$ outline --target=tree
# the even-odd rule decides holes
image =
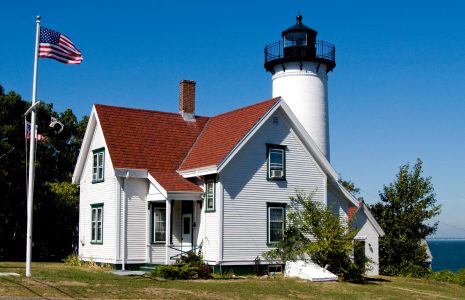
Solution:
[[[58,260],[71,253],[73,232],[76,228],[78,220],[78,188],[70,183],[71,177],[87,122],[86,116],[79,123],[70,108],[61,113],[53,111],[53,104],[41,104],[37,106],[38,132],[47,136],[47,140],[38,142],[36,157],[36,172],[34,193],[33,222],[33,259],[48,260]],[[1,193],[0,206],[0,260],[23,260],[25,255],[26,213],[26,170],[25,165],[28,155],[25,148],[24,125],[24,113],[30,105],[14,92],[4,93],[4,89],[0,85],[0,189]],[[56,135],[50,131],[49,125],[52,115],[65,125],[62,134]]]
[[[380,241],[380,273],[388,275],[398,275],[421,276],[427,274],[430,270],[423,264],[427,256],[425,247],[421,245],[421,241],[437,230],[438,223],[429,223],[431,219],[440,213],[441,206],[437,205],[433,186],[430,177],[422,177],[422,161],[419,158],[411,170],[409,164],[401,165],[395,181],[384,187],[380,194],[381,202],[371,206],[370,210],[386,234]]]
[[[356,187],[355,183],[349,180],[345,180],[341,178],[337,181],[351,194],[360,202],[364,202],[364,201],[363,197],[359,196],[360,192],[360,188]]]
[[[368,262],[365,257],[360,265],[355,263],[350,259],[354,249],[353,239],[358,231],[347,224],[341,224],[338,216],[329,208],[320,203],[312,201],[312,197],[299,191],[296,196],[290,197],[291,203],[290,211],[287,214],[287,226],[283,240],[276,245],[276,248],[265,253],[265,257],[269,259],[279,259],[284,262],[289,261],[293,261],[310,257],[312,261],[321,266],[325,267],[331,272],[341,277],[345,280],[358,281],[362,280]]]

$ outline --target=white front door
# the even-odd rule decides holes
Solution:
[[[190,245],[191,247],[192,241],[192,214],[183,214],[182,217],[182,239],[181,241],[182,245]]]

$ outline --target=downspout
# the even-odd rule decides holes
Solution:
[[[218,236],[219,234],[218,241],[218,260],[221,269],[221,267],[223,259],[223,235],[224,227],[223,229],[224,217],[224,200],[223,194],[224,192],[223,188],[223,184],[220,180],[219,176],[218,175],[217,180],[217,181],[219,185],[219,196],[218,194],[219,208],[218,216],[219,220],[219,229]]]
[[[116,233],[115,248],[115,252],[116,264],[121,258],[121,247],[120,243],[121,239],[121,185],[120,178],[116,176],[116,199],[117,203],[116,208],[117,208],[115,222]]]
[[[123,179],[122,184],[122,191],[124,192],[124,196],[122,198],[122,212],[123,218],[122,239],[122,270],[125,271],[126,257],[126,236],[127,234],[126,229],[127,225],[126,206],[126,197],[125,186],[126,180],[129,176],[129,171],[127,171],[126,176],[121,178]]]

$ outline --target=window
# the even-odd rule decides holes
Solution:
[[[93,159],[92,178],[92,182],[94,183],[99,182],[103,182],[104,180],[104,148],[100,148],[100,149],[93,150]]]
[[[285,180],[285,153],[286,147],[281,145],[267,145],[267,157],[268,167],[267,178],[270,180]]]
[[[215,210],[215,180],[211,179],[210,179],[206,181],[206,190],[205,195],[206,207],[205,211],[208,212],[216,211]]]
[[[285,225],[285,210],[286,204],[282,203],[267,203],[267,229],[268,235],[267,240],[268,244],[273,244],[277,243],[282,240],[284,235]]]
[[[98,244],[102,244],[103,242],[103,204],[93,204],[95,205],[91,205],[91,231],[92,229],[91,238],[91,243]]]
[[[152,205],[152,219],[153,223],[152,225],[153,231],[152,242],[155,243],[159,243],[163,242],[163,244],[166,240],[166,208],[161,206],[156,206]]]

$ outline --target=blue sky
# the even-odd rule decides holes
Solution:
[[[336,67],[329,77],[331,162],[343,178],[353,180],[362,190],[362,195],[369,204],[379,201],[378,192],[384,185],[393,181],[400,165],[409,162],[413,165],[418,157],[424,161],[424,175],[432,177],[438,201],[443,206],[437,237],[465,237],[465,133],[465,24],[463,20],[465,5],[460,1],[230,1],[84,1],[75,2],[51,1],[5,1],[0,12],[2,39],[0,50],[0,84],[21,94],[25,100],[31,98],[32,76],[36,15],[42,15],[42,26],[65,33],[84,54],[82,65],[65,65],[49,59],[39,59],[38,98],[52,103],[59,112],[69,107],[80,117],[90,112],[93,103],[97,103],[177,112],[179,80],[190,79],[197,81],[196,114],[210,116],[271,97],[271,75],[263,67],[264,45],[280,40],[281,31],[293,25],[298,11],[303,15],[303,23],[318,31],[318,38],[336,44]]]

